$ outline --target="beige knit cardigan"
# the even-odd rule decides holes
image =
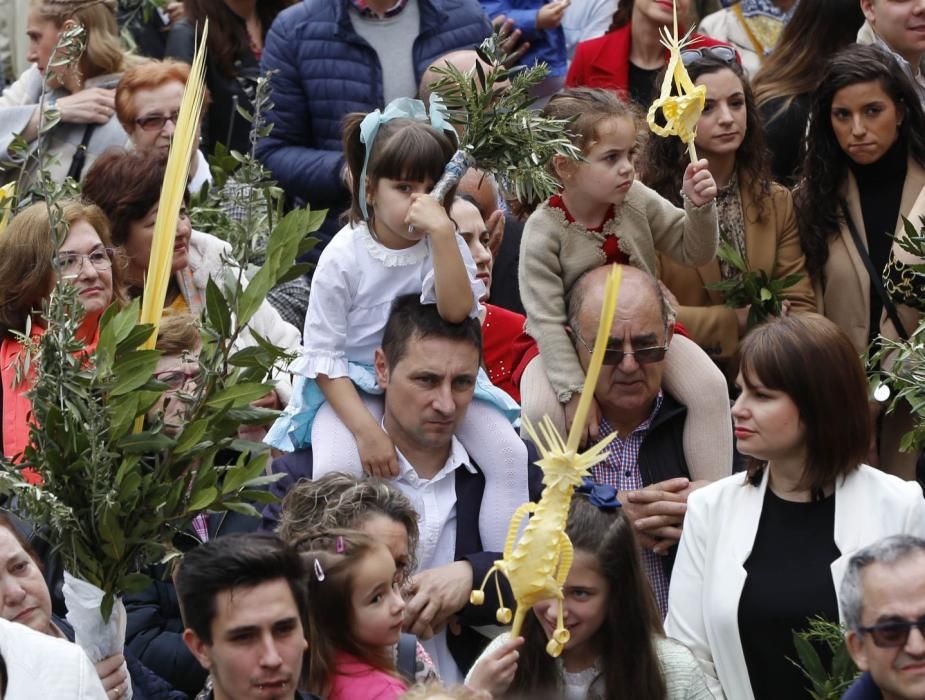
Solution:
[[[544,203],[531,215],[525,225],[520,250],[519,281],[521,298],[527,315],[527,331],[537,342],[553,388],[560,402],[566,403],[574,392],[582,390],[584,375],[577,354],[565,330],[567,323],[567,298],[573,285],[582,274],[606,263],[602,245],[607,235],[616,235],[622,252],[628,256],[631,265],[657,276],[656,250],[684,265],[695,266],[707,264],[716,254],[719,237],[715,203],[697,207],[685,199],[685,210],[676,207],[639,181],[634,181],[623,203],[601,232],[592,232],[580,224],[568,222],[563,212]]]

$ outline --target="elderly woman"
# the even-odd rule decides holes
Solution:
[[[97,207],[76,202],[60,202],[61,216],[68,229],[67,235],[57,250],[52,242],[47,205],[37,202],[16,215],[0,238],[0,327],[3,333],[0,349],[0,386],[2,390],[2,422],[3,454],[10,459],[21,454],[28,443],[31,404],[26,394],[31,383],[29,377],[17,383],[17,368],[24,349],[23,341],[14,334],[30,332],[33,339],[38,339],[44,332],[43,320],[36,312],[50,293],[57,275],[67,279],[76,287],[85,314],[79,332],[87,353],[92,353],[98,341],[98,322],[105,309],[114,301],[124,300],[120,265],[113,265],[115,256],[105,215]]]
[[[689,647],[699,660],[716,697],[743,700],[765,698],[810,699],[806,678],[791,660],[798,658],[792,633],[806,629],[809,618],[840,619],[836,593],[850,557],[858,549],[885,536],[903,533],[925,536],[925,505],[921,487],[864,464],[871,430],[867,406],[867,381],[854,344],[834,323],[814,313],[777,319],[753,330],[742,343],[739,379],[740,394],[732,411],[739,451],[750,458],[747,473],[730,476],[691,493],[671,582],[666,633]]]
[[[115,108],[119,120],[137,151],[154,151],[166,158],[176,125],[184,89],[190,73],[190,65],[173,60],[149,61],[130,68],[123,74],[116,87]],[[211,183],[212,177],[207,160],[200,149],[196,149],[190,161],[188,190],[193,194],[198,193],[206,183]],[[208,107],[209,97],[207,91],[204,107]]]
[[[812,274],[819,311],[837,324],[850,338],[857,354],[865,353],[870,343],[876,351],[879,335],[894,339],[910,335],[920,322],[925,305],[925,283],[909,266],[924,262],[904,252],[893,237],[904,233],[903,216],[920,228],[925,205],[925,118],[913,83],[892,56],[877,47],[853,45],[836,54],[828,62],[812,97],[810,125],[803,168],[804,180],[796,192],[797,220],[808,271]],[[900,437],[913,427],[907,405],[880,420],[871,459],[888,472],[914,479],[916,455],[899,451]]]
[[[148,267],[160,194],[166,168],[165,162],[158,154],[120,151],[114,151],[101,157],[87,175],[83,191],[84,197],[99,206],[110,220],[114,243],[127,257],[126,275],[131,296],[140,296]],[[172,267],[173,275],[169,283],[165,301],[165,314],[189,313],[197,317],[203,309],[208,279],[222,276],[231,246],[212,235],[193,230],[188,216],[183,210],[178,219]],[[299,348],[302,334],[294,327],[283,321],[273,307],[264,301],[249,322],[240,339],[242,346],[255,345],[251,330],[279,346],[291,350]],[[272,396],[260,405],[277,407],[288,402],[290,390],[288,382],[280,377],[276,384],[277,401]]]
[[[39,104],[44,80],[48,82],[45,103],[46,108],[55,107],[60,114],[60,122],[42,137],[45,142],[44,152],[50,157],[46,166],[55,180],[59,181],[67,175],[79,180],[96,158],[109,147],[124,145],[128,139],[114,112],[114,89],[119,75],[133,60],[121,48],[114,10],[115,3],[104,0],[32,0],[28,17],[29,59],[34,65],[25,71],[16,82],[7,88],[0,99],[0,163],[8,166],[21,164],[22,154],[10,149],[18,137],[29,144],[29,154],[34,153],[39,140],[40,113]],[[63,31],[82,24],[86,31],[87,49],[76,66],[51,66],[53,52]],[[27,166],[27,181],[35,177],[37,167],[36,158],[31,158]]]
[[[0,512],[0,617],[50,636],[74,641],[74,630],[65,620],[53,614],[49,589],[42,571],[42,564],[37,555],[7,514]],[[162,679],[146,668],[131,655],[116,654],[97,663],[95,668],[109,700],[128,697],[128,683],[132,685],[133,697],[137,700],[156,698],[164,700],[179,700],[186,696],[175,691]]]

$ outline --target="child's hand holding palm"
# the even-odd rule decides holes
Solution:
[[[696,162],[688,164],[682,180],[682,193],[697,207],[703,206],[715,199],[718,191],[716,183],[708,168],[708,161],[704,158]]]
[[[405,223],[422,234],[433,236],[447,236],[452,239],[455,232],[455,227],[442,204],[427,194],[416,193],[411,195],[412,202],[405,217]]]

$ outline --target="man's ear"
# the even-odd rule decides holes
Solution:
[[[860,7],[867,22],[874,26],[876,14],[873,7],[876,0],[860,0]]]
[[[670,323],[667,328],[666,333],[666,344],[670,344],[674,334],[675,327],[675,323]]]
[[[387,359],[381,347],[376,349],[374,356],[374,366],[378,385],[381,389],[386,390],[389,382],[389,367]]]
[[[849,630],[846,634],[845,638],[846,642],[846,647],[850,655],[854,662],[861,671],[869,671],[869,665],[865,645],[861,635],[856,630]]]
[[[208,646],[191,628],[185,628],[182,634],[182,639],[191,652],[203,668],[207,670],[211,670],[211,658],[208,653]]]

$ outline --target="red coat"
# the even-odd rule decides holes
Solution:
[[[521,400],[519,387],[521,376],[526,366],[538,353],[536,341],[524,331],[525,316],[491,304],[484,304],[487,312],[482,326],[483,338],[483,360],[487,374],[494,385],[502,389],[518,402]]]
[[[631,22],[624,26],[600,37],[580,42],[577,46],[566,80],[566,87],[580,87],[603,88],[624,94],[629,88],[629,61],[631,42]],[[692,48],[721,45],[729,45],[706,36],[694,33],[692,37]],[[665,56],[666,64],[669,56],[666,48]]]

